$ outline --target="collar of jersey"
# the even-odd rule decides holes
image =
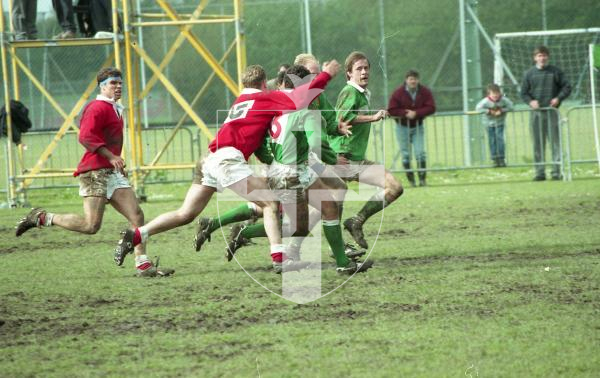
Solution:
[[[348,82],[347,80],[347,84],[353,87],[359,91],[359,92],[364,93],[366,92],[367,94],[369,93],[368,89],[364,88],[357,84],[349,80]]]
[[[116,107],[120,110],[124,109],[124,106],[121,104],[116,102],[112,99],[107,97],[100,94],[98,96],[97,94],[96,100],[104,101],[109,103]]]
[[[243,88],[240,94],[250,94],[263,92],[261,90],[254,88]]]
[[[96,96],[96,100],[98,100],[106,102],[112,105],[114,110],[119,118],[121,118],[123,113],[124,107],[122,104],[116,102],[112,99],[107,97],[100,94]]]

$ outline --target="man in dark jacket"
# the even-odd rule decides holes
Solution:
[[[414,148],[417,162],[420,186],[426,186],[426,157],[423,120],[427,116],[435,113],[435,103],[431,91],[426,87],[420,84],[419,79],[419,73],[414,70],[409,70],[405,76],[405,82],[399,87],[394,92],[389,100],[388,111],[391,116],[396,118],[397,126],[397,131],[396,135],[402,154],[403,165],[407,173],[407,177],[412,186],[416,186],[414,174],[411,168],[411,144]]]
[[[553,163],[551,175],[553,180],[561,180],[560,165],[561,157],[559,119],[558,108],[563,100],[567,98],[571,91],[571,87],[564,74],[558,67],[548,64],[549,56],[549,49],[545,46],[538,46],[534,51],[533,56],[535,63],[525,74],[521,87],[521,96],[524,102],[528,104],[533,111],[530,121],[532,134],[536,175],[533,181],[542,181],[546,179],[544,161],[544,152],[547,138],[551,146]],[[540,110],[544,108],[557,108],[553,109]]]

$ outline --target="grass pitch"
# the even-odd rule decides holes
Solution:
[[[130,256],[122,269],[112,263],[112,249],[125,222],[114,210],[107,211],[103,228],[97,235],[88,237],[56,229],[31,230],[19,239],[14,237],[14,224],[27,210],[0,210],[0,258],[3,270],[0,286],[0,375],[8,377],[51,376],[240,376],[244,377],[365,376],[506,376],[598,376],[600,369],[600,186],[598,179],[583,179],[572,182],[530,182],[530,171],[499,170],[430,175],[430,188],[408,188],[399,201],[386,209],[380,231],[378,221],[372,219],[366,228],[371,244],[376,233],[380,235],[371,257],[376,261],[373,270],[356,276],[332,294],[305,305],[294,304],[269,293],[244,273],[236,263],[223,260],[224,242],[217,233],[198,255],[192,249],[193,224],[151,238],[148,255],[160,255],[162,264],[178,270],[172,278],[140,279],[134,277]],[[281,287],[281,276],[271,273],[266,242],[241,249],[239,259],[256,279],[275,289]],[[150,186],[148,203],[142,205],[148,219],[179,206],[188,185]],[[76,189],[31,192],[31,203],[58,212],[82,212]],[[345,280],[328,267],[322,274],[323,290],[334,288]],[[360,202],[346,204],[346,217],[358,209]],[[214,200],[204,214],[217,214]]]

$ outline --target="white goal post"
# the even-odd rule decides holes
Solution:
[[[519,99],[520,82],[525,71],[533,65],[533,60],[532,56],[534,48],[539,45],[546,45],[550,51],[550,63],[556,65],[562,69],[573,88],[569,101],[581,104],[589,104],[591,100],[591,85],[588,73],[590,63],[588,49],[590,44],[600,44],[600,28],[588,28],[584,29],[573,29],[504,33],[496,34],[494,38],[495,59],[494,76],[494,83],[503,86],[505,92],[514,99]]]
[[[600,170],[600,140],[598,128],[597,101],[595,84],[596,86],[596,73],[600,68],[600,44],[597,45],[591,44],[589,46],[589,72],[591,91],[592,116],[594,131],[595,142],[598,165]]]

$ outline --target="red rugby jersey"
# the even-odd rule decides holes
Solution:
[[[80,126],[79,142],[84,146],[86,150],[74,174],[76,176],[87,171],[113,167],[109,160],[97,152],[98,148],[103,146],[115,155],[120,156],[123,144],[123,118],[118,116],[112,104],[108,102],[100,100],[92,100],[85,108],[81,117]]]
[[[235,101],[229,111],[228,116],[214,139],[209,145],[209,150],[213,152],[224,147],[233,147],[242,152],[246,160],[255,152],[262,143],[274,117],[306,107],[321,93],[331,78],[327,72],[322,72],[310,82],[300,86],[290,92],[274,91],[263,92],[246,88]]]

